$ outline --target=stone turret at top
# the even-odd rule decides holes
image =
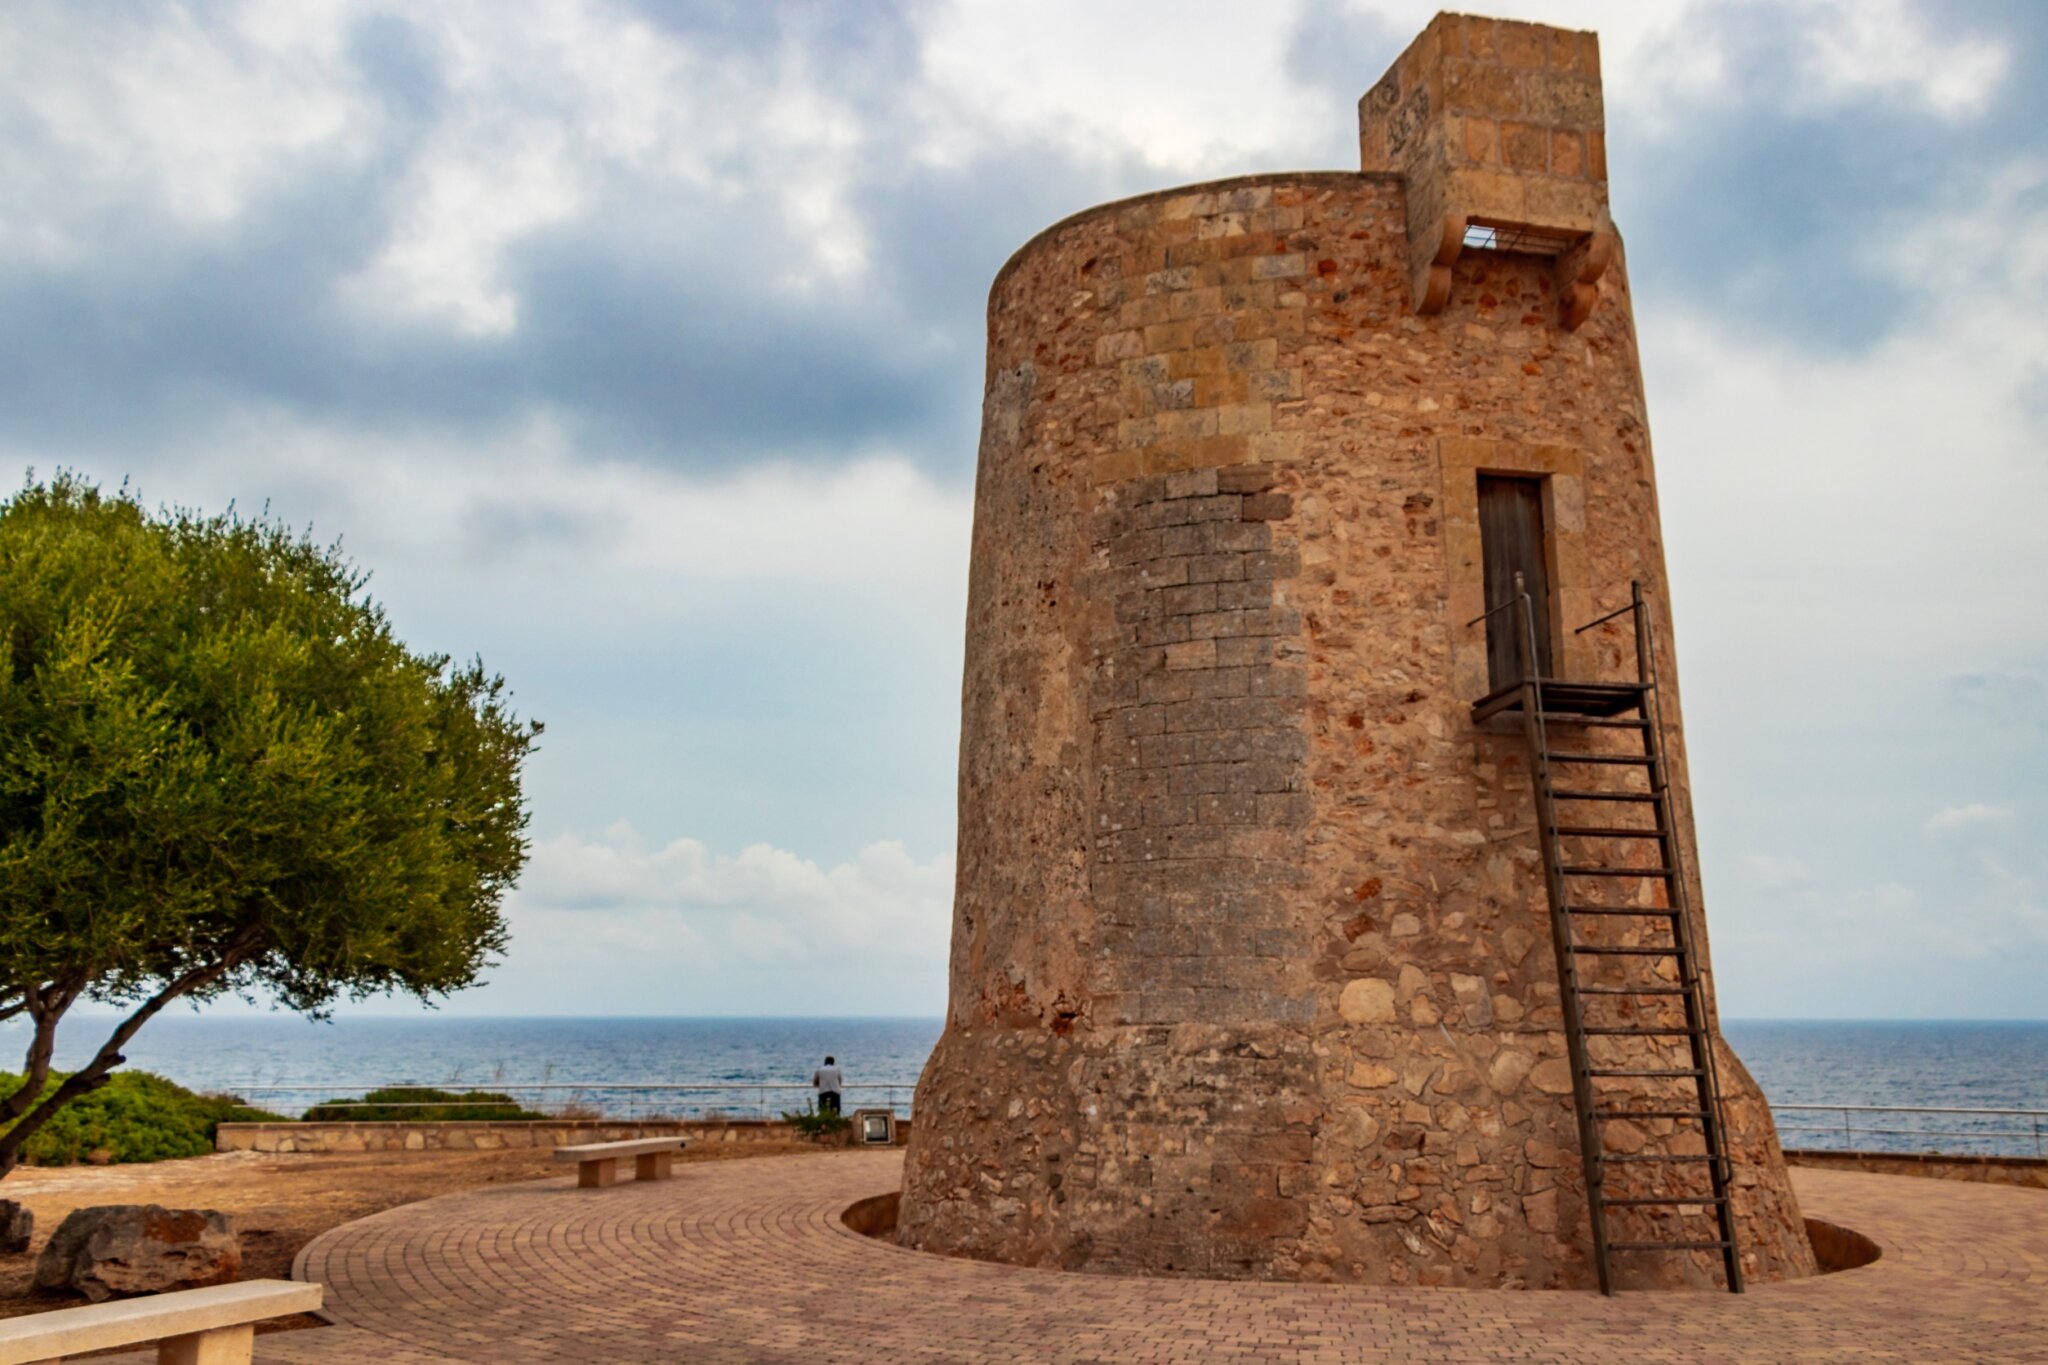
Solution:
[[[1400,174],[1404,183],[1412,300],[1418,313],[1438,313],[1447,301],[1452,269],[1473,228],[1491,228],[1514,239],[1521,249],[1555,255],[1562,324],[1572,330],[1585,321],[1615,245],[1608,207],[1605,128],[1597,35],[1530,24],[1441,13],[1358,103],[1362,170]]]
[[[1437,18],[1361,103],[1362,171],[1251,176],[1144,196],[1078,213],[1022,247],[992,287],[962,700],[958,856],[948,1022],[919,1085],[899,1225],[906,1246],[1095,1271],[1545,1287],[1591,1285],[1589,1225],[1526,749],[1519,734],[1473,721],[1472,703],[1498,686],[1502,639],[1475,625],[1509,568],[1529,582],[1540,654],[1569,678],[1617,678],[1635,662],[1627,623],[1573,631],[1644,590],[1653,605],[1678,844],[1697,867],[1655,486],[1623,254],[1608,220],[1597,49],[1592,35],[1450,15]],[[1745,1272],[1757,1281],[1812,1273],[1814,1262],[1766,1106],[1717,1038]],[[1683,1119],[1644,1118],[1610,1134],[1638,1157],[1695,1153],[1700,1131]],[[1627,1284],[1713,1285],[1712,1256],[1640,1256]],[[1696,877],[1685,899],[1702,960],[1707,939]],[[1640,931],[1619,914],[1594,932],[1623,947]],[[1674,1008],[1653,998],[1629,1006],[1647,1027]]]

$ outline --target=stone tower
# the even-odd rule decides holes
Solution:
[[[1695,868],[1654,478],[1623,255],[1609,220],[1598,49],[1593,34],[1441,14],[1360,102],[1362,172],[1259,175],[1146,196],[1078,213],[1022,247],[992,288],[963,696],[958,869],[948,1024],[920,1082],[898,1227],[904,1244],[946,1253],[1099,1271],[1462,1285],[1590,1286],[1590,1237],[1526,751],[1518,730],[1473,723],[1470,704],[1489,691],[1485,565],[1500,527],[1481,513],[1487,489],[1512,484],[1540,546],[1542,645],[1569,677],[1613,678],[1634,667],[1628,623],[1573,633],[1643,584],[1655,611],[1681,844]],[[1718,1044],[1744,1262],[1756,1280],[1812,1274],[1814,1263],[1767,1108],[1734,1055]],[[1622,1283],[1715,1284],[1713,1258],[1670,1254],[1627,1269]],[[1685,1122],[1647,1121],[1622,1136],[1640,1154],[1698,1150]]]

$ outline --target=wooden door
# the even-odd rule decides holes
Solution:
[[[1554,677],[1551,665],[1550,589],[1546,551],[1541,478],[1482,475],[1477,479],[1486,604],[1489,609],[1513,599],[1516,573],[1521,573],[1533,610],[1536,665],[1541,677]],[[1487,617],[1487,639],[1490,692],[1521,682],[1522,671],[1514,633],[1521,628],[1521,613],[1512,607]]]

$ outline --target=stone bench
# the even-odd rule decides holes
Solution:
[[[558,1147],[553,1155],[555,1161],[575,1161],[578,1165],[578,1188],[596,1188],[612,1185],[616,1179],[619,1159],[630,1157],[634,1159],[636,1180],[667,1179],[672,1173],[673,1158],[685,1145],[684,1139],[675,1137],[630,1140]]]
[[[318,1310],[324,1297],[322,1285],[270,1279],[249,1281],[159,1294],[0,1320],[0,1365],[52,1362],[87,1352],[156,1342],[160,1365],[250,1365],[256,1321]]]

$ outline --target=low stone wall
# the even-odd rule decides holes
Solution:
[[[543,1120],[539,1121],[348,1122],[227,1123],[218,1126],[216,1150],[291,1153],[337,1153],[548,1148],[571,1144],[675,1136],[694,1142],[787,1141],[791,1135],[787,1124],[777,1121],[676,1121]]]
[[[2048,1158],[1887,1153],[1829,1150],[1788,1150],[1784,1153],[1790,1165],[2008,1185],[2048,1190]]]
[[[785,1121],[735,1119],[614,1121],[565,1119],[514,1121],[222,1123],[217,1129],[216,1150],[288,1153],[340,1153],[548,1148],[571,1144],[677,1136],[695,1144],[781,1142],[801,1140]],[[912,1121],[901,1117],[896,1120],[896,1144],[906,1143]],[[854,1132],[847,1132],[841,1145],[854,1145]]]

